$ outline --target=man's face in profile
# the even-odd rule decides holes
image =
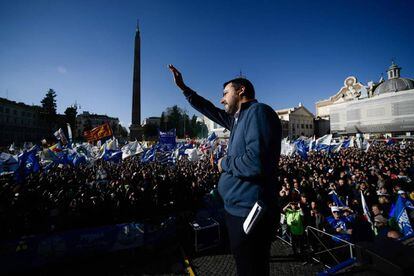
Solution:
[[[220,103],[224,105],[224,108],[226,112],[230,115],[234,115],[238,110],[239,106],[240,96],[239,94],[242,88],[238,90],[236,90],[233,86],[231,82],[224,87],[223,94],[223,96],[220,102]]]

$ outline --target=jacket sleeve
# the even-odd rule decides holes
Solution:
[[[274,112],[273,110],[269,110],[263,106],[259,105],[252,108],[246,116],[245,137],[246,150],[241,156],[234,156],[228,155],[222,159],[221,166],[224,171],[240,178],[255,178],[263,176],[268,172],[266,170],[277,164],[269,164],[269,156],[276,154],[277,148],[276,142],[280,140],[280,125],[270,112]]]
[[[234,118],[226,113],[224,110],[217,108],[214,104],[202,97],[198,95],[194,90],[188,89],[183,92],[187,100],[191,105],[191,106],[204,115],[216,123],[220,125],[229,130],[231,130],[233,125]]]

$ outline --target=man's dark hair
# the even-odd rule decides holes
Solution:
[[[245,92],[244,96],[248,98],[249,99],[254,99],[255,97],[255,92],[253,84],[248,80],[244,78],[236,78],[226,82],[223,84],[223,88],[230,83],[232,84],[232,85],[236,90],[243,86],[245,87]]]

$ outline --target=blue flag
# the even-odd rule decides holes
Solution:
[[[302,159],[307,160],[308,156],[308,147],[305,141],[304,140],[298,139],[299,140],[295,141],[296,151],[301,157]]]
[[[149,149],[146,149],[141,158],[141,162],[145,163],[147,162],[151,162],[155,161],[156,148],[154,147],[153,147]]]
[[[209,140],[210,142],[215,140],[217,137],[217,136],[214,131],[208,136],[207,140],[208,138],[208,142]]]
[[[407,236],[413,233],[413,230],[407,213],[403,199],[400,195],[398,198],[394,208],[392,216],[397,222],[401,232],[404,236]]]
[[[342,148],[349,148],[350,146],[350,140],[348,139],[349,140],[344,140],[342,143]]]
[[[336,192],[334,191],[332,192],[331,193],[332,201],[335,202],[336,206],[340,207],[344,207],[345,205],[338,196]]]
[[[40,169],[40,165],[38,159],[36,155],[38,151],[38,146],[33,146],[30,150],[26,151],[23,151],[18,157],[18,167],[16,171],[15,172],[15,178],[17,182],[22,182],[26,177],[28,175],[31,173],[35,173],[39,171]]]
[[[120,150],[112,150],[104,149],[104,153],[102,157],[104,161],[114,162],[115,163],[119,163],[122,159],[122,151]]]
[[[157,158],[157,161],[162,164],[175,164],[176,160],[174,154],[174,152],[163,152],[162,155]]]

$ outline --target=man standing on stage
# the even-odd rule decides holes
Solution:
[[[221,174],[218,186],[219,193],[223,199],[224,203],[226,223],[229,235],[231,250],[236,262],[238,275],[269,275],[269,256],[272,237],[279,213],[277,206],[277,184],[275,175],[279,160],[281,141],[281,126],[278,116],[272,108],[255,100],[255,91],[251,82],[244,78],[237,78],[224,83],[223,97],[220,102],[224,105],[224,110],[218,108],[185,85],[181,73],[172,65],[168,66],[173,74],[176,85],[180,88],[191,105],[210,119],[231,131],[227,154],[218,161],[218,168]],[[252,208],[257,201],[261,201],[265,208],[265,213],[249,234],[244,233],[243,223]]]

